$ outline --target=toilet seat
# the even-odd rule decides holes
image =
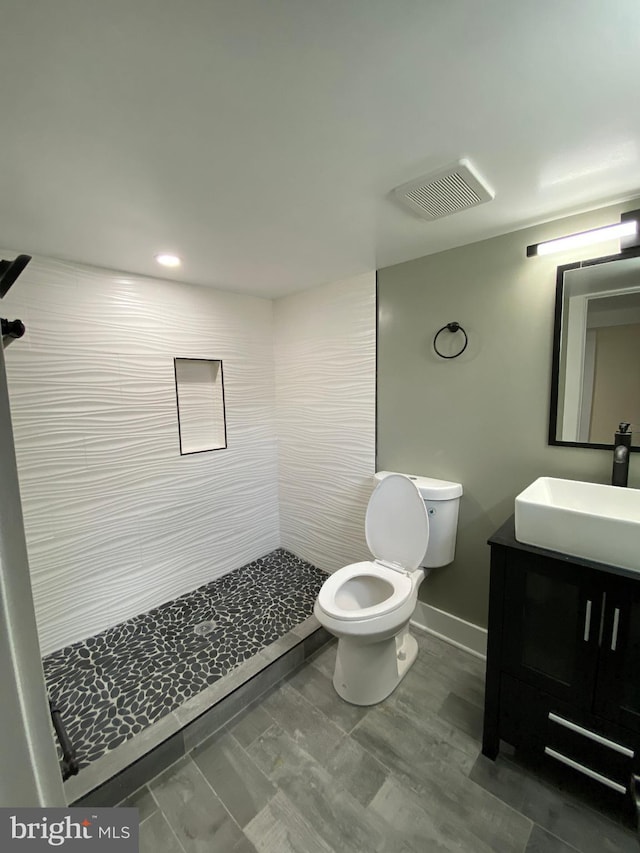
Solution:
[[[320,607],[326,614],[334,619],[352,621],[373,618],[391,613],[406,602],[412,592],[412,581],[408,575],[382,565],[375,561],[366,561],[349,565],[340,569],[325,581],[319,593],[317,601]],[[342,607],[339,599],[341,591],[348,582],[361,577],[374,577],[386,583],[392,588],[390,594],[380,602],[367,607]]]

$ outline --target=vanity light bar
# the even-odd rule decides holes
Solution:
[[[604,241],[638,234],[638,221],[634,219],[583,232],[528,246],[526,253],[527,257],[550,254],[577,248]]]

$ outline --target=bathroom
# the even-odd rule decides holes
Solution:
[[[608,253],[607,246],[575,252],[564,258],[525,258],[527,244],[617,221],[621,212],[639,207],[633,200],[606,206],[583,205],[585,212],[460,246],[349,277],[323,278],[335,282],[272,299],[224,292],[55,261],[39,252],[3,302],[3,312],[23,318],[28,334],[5,351],[31,566],[43,655],[197,588],[230,565],[240,567],[281,547],[328,571],[367,557],[363,520],[373,471],[385,469],[457,481],[463,484],[455,562],[424,580],[415,621],[481,656],[486,644],[489,556],[486,540],[513,511],[513,497],[540,475],[608,482],[611,462],[608,451],[548,446],[547,438],[556,264]],[[180,456],[173,358],[216,359],[223,361],[227,449]],[[461,358],[443,362],[430,351],[434,332],[452,319],[462,323],[470,340]],[[49,433],[28,419],[46,403]],[[167,506],[178,506],[176,491],[182,499],[174,527],[167,529]],[[93,510],[117,526],[117,535],[94,521]],[[176,572],[176,556],[194,572],[187,578]],[[204,500],[216,524],[207,529],[201,510]],[[638,485],[637,458],[631,458],[630,486]],[[63,577],[70,565],[90,574]],[[153,493],[141,494],[151,468]],[[30,249],[8,241],[7,251]],[[53,485],[66,484],[66,499]]]

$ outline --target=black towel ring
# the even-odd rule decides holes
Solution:
[[[451,359],[456,358],[464,352],[468,344],[468,338],[466,332],[458,322],[451,322],[440,328],[434,337],[433,344],[433,348],[438,356],[445,359]],[[464,337],[464,343],[461,349],[453,355],[445,355],[438,350],[436,343],[439,335],[446,330],[452,333],[455,333],[461,331]]]

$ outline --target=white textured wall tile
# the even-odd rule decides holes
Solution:
[[[41,645],[45,653],[87,636],[192,589],[275,548],[280,544],[277,481],[277,446],[274,427],[273,308],[271,301],[38,258],[31,262],[3,302],[3,313],[25,320],[28,333],[6,351],[6,357],[22,497]],[[229,449],[182,458],[179,450],[173,357],[223,359]]]
[[[275,303],[275,340],[281,531],[283,547],[331,572],[349,563],[370,558],[364,534],[364,516],[371,491],[375,462],[375,371],[376,317],[375,272],[282,298]]]
[[[27,335],[8,349],[6,355],[26,529],[41,644],[45,653],[87,636],[192,589],[281,545],[329,570],[368,556],[363,526],[374,463],[375,419],[375,274],[310,290],[275,302],[279,439],[274,424],[274,342],[273,303],[265,300],[35,258],[2,303],[7,316],[20,316],[27,325]],[[228,449],[181,457],[179,453],[173,357],[223,359]],[[281,541],[278,486],[284,520]]]
[[[75,529],[67,534],[58,529],[50,540],[31,540],[29,544],[29,560],[33,586],[41,590],[34,597],[41,642],[45,641],[55,625],[61,623],[70,631],[75,626],[67,625],[71,614],[84,626],[103,623],[105,616],[120,613],[126,614],[128,597],[142,566],[138,528],[135,520],[129,519],[119,523],[116,536],[113,528],[88,527]]]

